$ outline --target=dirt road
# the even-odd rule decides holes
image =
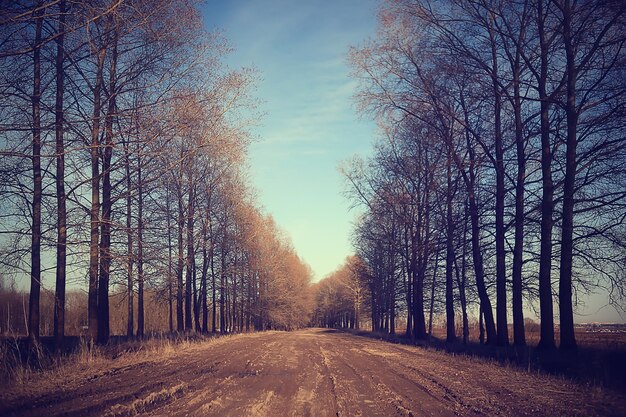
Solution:
[[[121,416],[138,415],[161,416],[423,416],[548,416],[626,415],[626,397],[594,389],[590,390],[555,378],[530,374],[489,363],[413,347],[396,345],[330,330],[311,329],[295,332],[273,332],[242,335],[214,343],[192,346],[166,356],[149,358],[130,365],[119,366],[114,363],[108,368],[45,382],[31,387],[9,387],[0,394],[0,416],[81,416],[98,415]]]

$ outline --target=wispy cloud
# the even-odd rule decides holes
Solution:
[[[334,269],[350,252],[349,231],[352,216],[342,195],[342,181],[335,168],[340,161],[367,147],[375,127],[358,120],[351,99],[356,84],[349,77],[346,55],[349,46],[361,42],[375,31],[376,0],[351,0],[306,2],[287,0],[218,0],[213,4],[215,16],[211,17],[210,6],[206,11],[207,19],[220,24],[236,49],[228,62],[233,67],[255,65],[260,71],[262,80],[258,89],[259,96],[265,103],[263,109],[267,114],[256,133],[262,139],[251,148],[251,168],[262,204],[289,233],[299,254],[310,264],[319,279]]]

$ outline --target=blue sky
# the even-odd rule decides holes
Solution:
[[[231,68],[255,67],[260,73],[257,95],[264,102],[261,110],[266,113],[261,125],[252,132],[260,138],[250,149],[251,177],[261,205],[290,236],[299,256],[312,267],[315,281],[321,279],[341,265],[346,257],[353,252],[350,237],[355,212],[350,210],[350,204],[342,194],[345,184],[337,169],[339,164],[356,154],[369,155],[378,130],[374,122],[359,117],[351,98],[357,83],[351,78],[346,56],[349,46],[362,44],[368,37],[375,35],[378,0],[230,0],[208,1],[202,10],[207,28],[220,30],[229,40],[235,51],[227,57],[227,63]],[[623,321],[614,308],[607,305],[608,294],[601,292],[585,298],[585,305],[577,308],[576,321]],[[534,312],[529,309],[526,314],[533,318]]]
[[[376,129],[374,122],[359,117],[353,105],[352,96],[356,83],[350,78],[347,54],[349,45],[358,45],[375,32],[377,0],[307,1],[288,1],[234,0],[208,2],[202,10],[208,29],[220,29],[229,40],[235,51],[227,57],[227,64],[233,68],[254,66],[260,73],[257,95],[263,102],[261,109],[266,113],[259,127],[254,132],[261,139],[250,148],[251,175],[261,205],[290,236],[298,254],[313,270],[315,279],[320,279],[337,268],[351,252],[350,233],[354,212],[349,210],[349,203],[342,195],[344,182],[337,170],[339,163],[357,153],[364,155],[369,152]]]

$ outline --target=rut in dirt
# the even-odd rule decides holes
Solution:
[[[449,355],[416,347],[397,345],[327,329],[308,329],[294,332],[272,332],[247,334],[209,344],[188,347],[171,356],[103,370],[69,380],[57,381],[41,391],[28,391],[13,387],[0,396],[0,414],[10,416],[81,416],[85,415],[126,416],[136,415],[161,416],[413,416],[451,417],[456,416],[617,416],[626,414],[625,396],[606,392],[591,392],[583,387],[547,376],[532,375],[519,370],[504,368],[492,363]]]

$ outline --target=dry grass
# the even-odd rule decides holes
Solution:
[[[4,385],[15,391],[20,391],[38,389],[45,393],[47,387],[54,385],[64,385],[88,376],[104,373],[112,369],[121,368],[147,362],[163,362],[175,356],[184,355],[210,346],[227,342],[245,334],[236,334],[214,337],[193,335],[188,337],[184,336],[176,338],[158,337],[142,340],[136,340],[115,345],[98,346],[88,343],[87,339],[82,339],[77,351],[67,356],[57,357],[43,353],[40,347],[36,358],[30,357],[25,358],[25,352],[20,351],[17,340],[0,343],[0,385]]]
[[[546,373],[565,380],[573,380],[591,387],[608,388],[623,391],[626,387],[626,333],[622,332],[609,333],[585,331],[577,327],[576,334],[579,349],[575,352],[547,351],[538,351],[535,347],[539,339],[538,329],[526,327],[527,346],[523,348],[486,346],[477,344],[477,333],[470,332],[470,342],[467,346],[460,343],[449,344],[445,342],[445,328],[433,327],[433,339],[414,342],[407,338],[403,329],[392,335],[363,331],[351,331],[356,334],[408,345],[416,344],[422,348],[445,351],[447,355],[457,355],[499,364],[505,368],[524,370],[528,373]]]
[[[30,348],[29,352],[23,352],[20,342],[20,338],[16,335],[13,335],[0,342],[0,382],[14,382],[19,384],[27,382],[33,374],[40,370],[42,365],[45,360],[45,354],[41,345],[36,345]]]

